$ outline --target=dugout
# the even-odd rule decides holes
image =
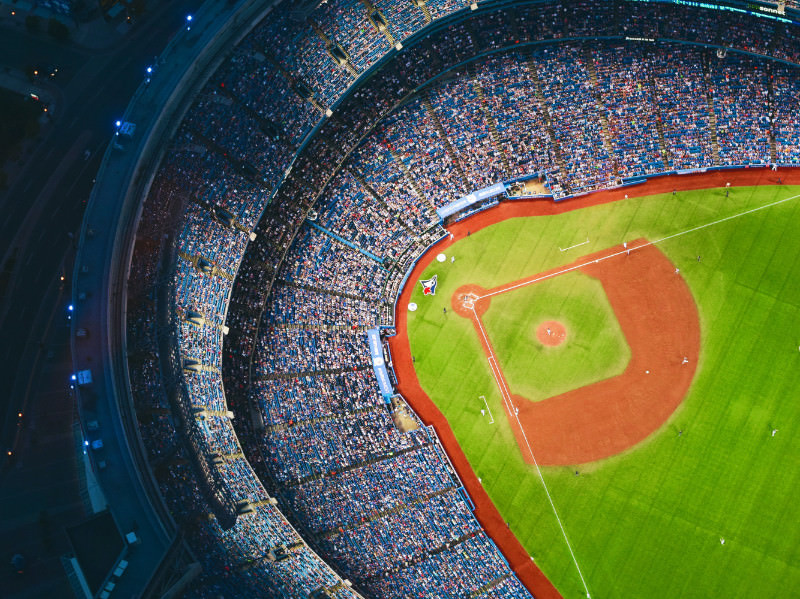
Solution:
[[[470,215],[498,204],[500,200],[508,197],[505,184],[501,182],[489,187],[477,190],[447,205],[437,209],[436,211],[441,223],[445,225],[458,221]]]

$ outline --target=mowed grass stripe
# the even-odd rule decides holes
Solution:
[[[793,493],[800,485],[800,409],[795,398],[800,384],[800,313],[800,241],[791,233],[800,215],[797,202],[792,201],[667,240],[658,246],[679,266],[699,305],[703,343],[698,371],[686,400],[669,421],[639,447],[601,462],[569,468],[545,468],[545,477],[594,597],[627,599],[632,597],[791,596],[800,586],[800,505]],[[797,187],[732,189],[729,199],[718,189],[630,200],[551,217],[511,220],[476,233],[451,247],[457,262],[433,265],[425,274],[440,273],[440,290],[434,299],[414,295],[421,308],[408,317],[413,354],[425,350],[425,360],[416,359],[420,381],[447,416],[474,469],[512,530],[565,597],[582,596],[583,590],[539,482],[522,461],[485,359],[468,338],[475,335],[467,319],[441,313],[455,287],[471,282],[488,288],[573,261],[582,255],[640,236],[656,239],[800,193]],[[491,426],[480,414],[478,395],[485,394],[497,422]],[[557,248],[583,241],[588,233],[591,243],[564,253]]]

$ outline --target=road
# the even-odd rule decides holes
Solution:
[[[69,387],[68,306],[73,253],[84,208],[105,149],[113,133],[113,122],[123,114],[125,107],[144,76],[144,69],[184,25],[185,15],[197,9],[200,0],[174,0],[170,2],[154,2],[151,13],[107,49],[90,49],[56,42],[46,36],[33,34],[0,20],[0,69],[22,70],[28,65],[58,65],[56,78],[43,82],[56,98],[51,122],[42,129],[41,139],[27,152],[5,191],[0,191],[0,271],[7,275],[0,287],[0,370],[5,390],[0,396],[0,545],[0,585],[14,597],[57,596],[66,582],[57,556],[65,551],[63,528],[85,517],[80,490],[81,475],[73,429],[75,406]],[[9,579],[8,560],[15,551],[23,551],[29,559],[30,571],[24,581]]]

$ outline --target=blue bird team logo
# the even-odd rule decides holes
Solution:
[[[438,275],[434,275],[431,279],[423,280],[419,280],[423,288],[423,295],[435,295],[437,283]]]

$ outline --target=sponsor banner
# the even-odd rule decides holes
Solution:
[[[447,205],[436,210],[438,216],[442,220],[457,213],[474,204],[495,196],[502,195],[506,193],[505,185],[501,182],[493,185],[489,187],[477,190]]]
[[[385,363],[379,329],[376,328],[367,330],[367,334],[370,353],[373,368],[381,394],[385,397],[393,396],[393,387]]]

